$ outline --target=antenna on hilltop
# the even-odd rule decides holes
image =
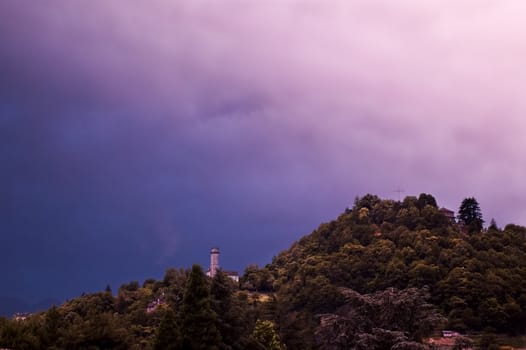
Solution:
[[[405,191],[399,187],[396,188],[398,189],[396,189],[392,192],[398,193],[398,201],[402,200],[401,199],[401,193],[405,193]]]

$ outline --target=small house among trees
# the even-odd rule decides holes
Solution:
[[[444,216],[452,222],[454,223],[456,222],[455,217],[455,212],[451,210],[444,207],[443,207],[438,210],[444,215]]]

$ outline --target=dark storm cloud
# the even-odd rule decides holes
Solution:
[[[206,263],[209,246],[219,245],[225,254],[222,258],[226,267],[241,269],[250,262],[264,263],[318,223],[336,216],[356,195],[371,192],[390,197],[399,185],[409,194],[433,192],[441,203],[454,209],[464,196],[476,195],[486,214],[504,223],[523,219],[524,165],[523,72],[518,70],[526,54],[521,44],[520,15],[525,9],[519,3],[502,5],[482,1],[450,2],[419,3],[406,0],[397,3],[356,1],[346,4],[285,1],[279,4],[244,2],[157,2],[115,1],[108,3],[54,1],[25,4],[15,1],[0,2],[0,150],[1,230],[0,261],[11,292],[29,296],[53,295],[64,297],[123,281],[161,275],[167,265],[187,266],[193,262]]]
[[[145,68],[130,58],[123,61],[129,66],[119,73],[118,50],[105,55],[104,46],[120,45],[113,39],[85,50],[95,57],[86,63],[80,48],[98,37],[97,31],[57,33],[57,18],[29,8],[16,13],[21,22],[9,24],[2,59],[2,134],[3,145],[1,155],[5,165],[1,177],[6,218],[2,226],[2,264],[9,272],[8,285],[23,296],[36,296],[46,293],[62,296],[80,293],[81,289],[102,287],[108,281],[144,278],[149,274],[160,274],[169,263],[186,266],[195,261],[205,261],[208,248],[213,244],[253,244],[252,233],[257,232],[270,236],[264,241],[272,243],[277,212],[266,211],[268,222],[257,221],[259,205],[271,205],[260,201],[250,209],[252,199],[245,191],[253,190],[272,199],[273,184],[262,176],[271,167],[275,157],[269,152],[257,150],[266,143],[265,138],[276,130],[252,129],[254,125],[236,125],[248,113],[260,110],[264,101],[247,93],[239,94],[212,91],[220,82],[194,82],[176,76],[169,102],[145,76],[137,77],[134,72]],[[242,262],[232,258],[230,263],[236,268],[251,260],[249,251],[244,253],[231,249]],[[200,85],[199,96],[186,96],[184,90],[194,84]],[[24,32],[28,17],[37,17],[32,31]],[[235,179],[250,177],[255,183],[249,185]],[[275,252],[274,247],[267,246],[265,259]]]

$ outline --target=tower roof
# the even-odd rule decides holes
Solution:
[[[219,254],[219,248],[215,247],[214,246],[211,250],[211,254]]]

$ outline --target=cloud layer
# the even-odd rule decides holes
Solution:
[[[16,1],[0,2],[0,138],[2,210],[0,257],[1,266],[9,266],[8,281],[14,292],[32,296],[51,294],[66,297],[113,283],[160,274],[167,265],[187,266],[193,262],[206,263],[209,246],[222,246],[224,266],[241,269],[249,262],[262,263],[322,221],[334,217],[357,196],[369,192],[395,198],[394,189],[400,186],[409,194],[434,193],[441,204],[455,209],[466,195],[478,198],[487,220],[494,216],[500,224],[515,222],[524,224],[526,159],[524,69],[526,45],[522,23],[526,8],[520,1],[380,1],[226,1],[154,1],[71,2],[58,0],[26,6]]]

